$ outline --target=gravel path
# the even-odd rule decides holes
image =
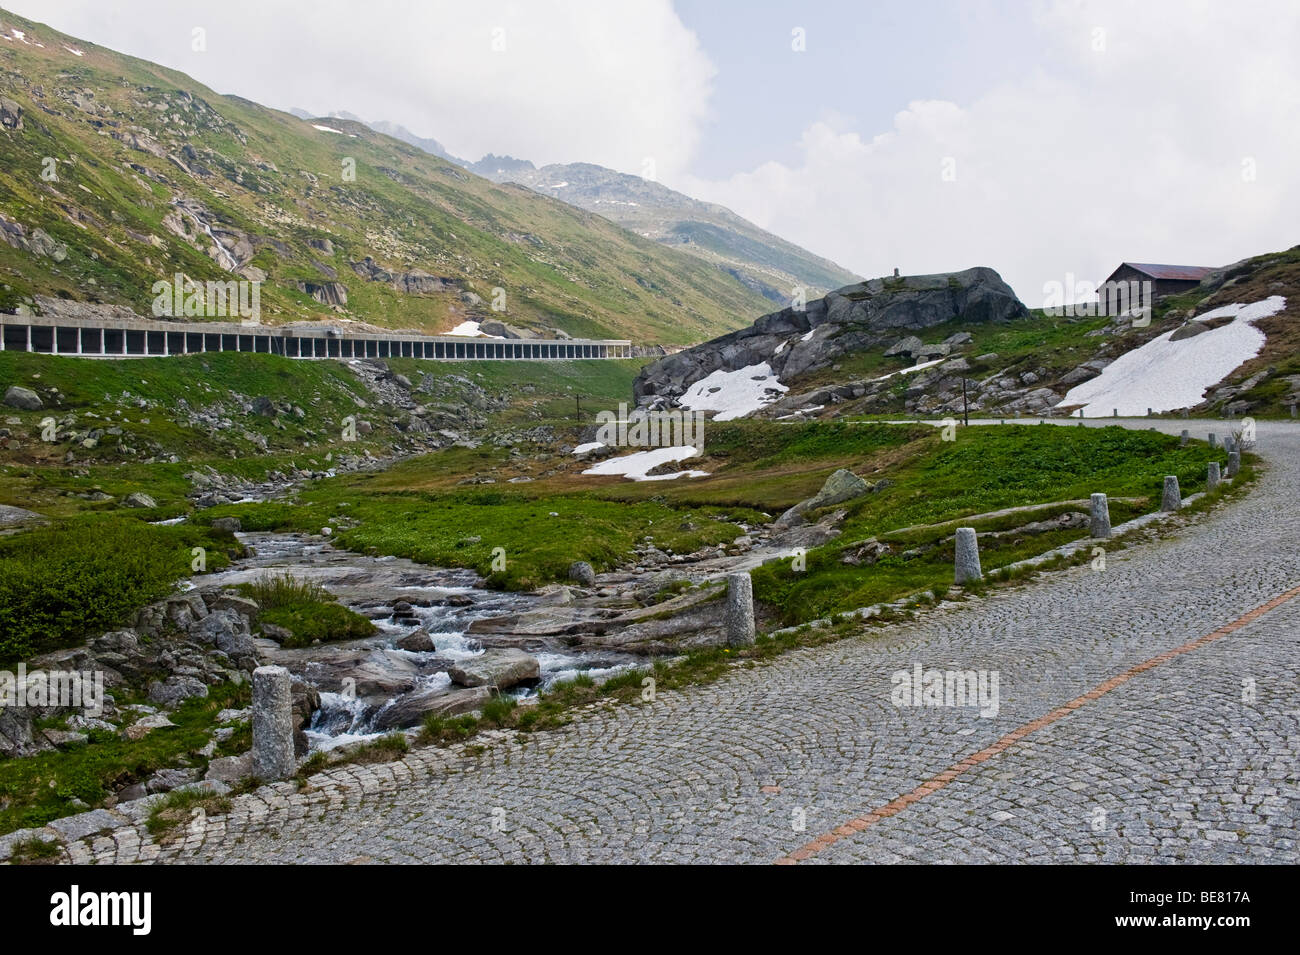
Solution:
[[[1244,623],[1240,618],[1300,584],[1300,426],[1264,423],[1259,426],[1259,450],[1271,465],[1252,494],[1163,540],[1114,553],[1101,573],[1086,564],[989,597],[931,611],[915,621],[739,670],[710,685],[659,694],[651,705],[595,708],[566,729],[521,740],[500,732],[480,739],[484,752],[421,749],[397,763],[337,768],[314,779],[308,790],[282,783],[236,799],[232,813],[194,825],[185,841],[160,848],[132,825],[70,846],[74,860],[248,862],[616,861],[621,862],[987,862],[1297,862],[1300,721],[1300,595]],[[998,713],[984,717],[976,707],[893,706],[891,676],[919,664],[925,669],[997,672]],[[1133,667],[1231,625],[1232,631],[1113,684],[1039,729],[1031,725]],[[1227,433],[1221,422],[1156,422],[1162,430]]]

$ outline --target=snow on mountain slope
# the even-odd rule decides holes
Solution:
[[[1227,324],[1178,341],[1171,340],[1176,330],[1163,334],[1114,360],[1100,375],[1071,389],[1057,407],[1081,405],[1084,417],[1103,417],[1117,412],[1123,416],[1145,415],[1147,411],[1164,412],[1195,406],[1203,400],[1206,390],[1224,379],[1237,367],[1259,354],[1267,337],[1251,323],[1255,320],[1273,315],[1285,308],[1285,298],[1276,296],[1250,304],[1233,303],[1192,319],[1199,322],[1231,316],[1235,319]]]

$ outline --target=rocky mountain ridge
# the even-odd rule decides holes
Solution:
[[[537,169],[530,161],[489,155],[467,168],[495,182],[515,182],[609,219],[646,238],[709,261],[753,291],[776,303],[791,301],[795,287],[803,288],[805,300],[856,280],[855,274],[757,226],[721,205],[698,200],[651,180],[588,163],[550,164]]]
[[[846,355],[900,340],[900,336],[958,320],[974,323],[1007,323],[1027,316],[1029,311],[994,270],[978,266],[961,272],[875,279],[841,288],[802,307],[792,306],[760,317],[753,325],[667,357],[644,368],[634,384],[634,395],[640,403],[652,398],[671,399],[679,398],[688,386],[716,371],[734,371],[766,364],[775,375],[786,380],[829,367]]]

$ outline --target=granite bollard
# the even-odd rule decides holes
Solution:
[[[1189,429],[1183,429],[1180,438],[1180,447],[1186,447],[1190,438]]]
[[[1181,496],[1178,479],[1173,474],[1164,477],[1164,482],[1161,506],[1161,511],[1170,512],[1178,510],[1181,505]]]
[[[747,573],[728,574],[724,626],[727,645],[731,647],[751,646],[755,640],[755,624],[751,576]]]
[[[977,533],[973,527],[958,528],[955,535],[955,554],[954,577],[955,584],[961,585],[969,581],[982,579],[982,572],[979,558]]]
[[[1103,493],[1092,493],[1090,500],[1091,519],[1090,524],[1090,537],[1104,539],[1111,537],[1111,525],[1107,495]]]
[[[1240,451],[1233,451],[1228,455],[1228,459],[1226,473],[1228,477],[1236,477],[1240,469]]]
[[[1207,491],[1212,491],[1217,487],[1221,480],[1220,467],[1218,461],[1210,461],[1207,467]]]
[[[1217,435],[1212,432],[1208,434],[1208,446],[1213,449],[1218,447]]]
[[[253,677],[252,728],[253,774],[264,781],[276,781],[290,778],[296,770],[291,693],[291,677],[288,670],[279,666],[262,666],[255,669]]]

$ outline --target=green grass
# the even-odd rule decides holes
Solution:
[[[430,376],[437,388],[437,401],[460,401],[468,390],[453,379],[464,378],[493,394],[504,394],[510,400],[506,408],[488,413],[489,427],[534,426],[541,424],[594,424],[597,411],[617,411],[620,402],[631,405],[632,383],[640,370],[650,359],[586,361],[490,361],[434,362],[411,359],[391,359],[388,364],[394,371],[404,374],[419,387],[424,376]]]
[[[62,850],[59,844],[53,840],[46,840],[36,835],[16,843],[12,848],[10,859],[10,863],[15,865],[48,864],[61,856]]]
[[[258,622],[283,627],[291,631],[293,636],[285,639],[282,645],[286,648],[306,647],[317,641],[328,642],[360,638],[373,634],[376,628],[367,618],[338,603],[336,598],[322,587],[309,581],[301,581],[286,573],[281,575],[270,575],[254,582],[239,585],[239,590],[257,602],[260,609]]]
[[[156,729],[138,740],[128,740],[110,732],[91,730],[89,744],[73,749],[41,753],[30,757],[0,760],[0,833],[43,826],[52,820],[81,811],[71,801],[76,798],[95,808],[115,789],[145,780],[156,770],[174,765],[187,758],[195,765],[203,766],[203,758],[193,755],[209,741],[217,713],[226,708],[243,708],[251,703],[251,686],[247,683],[238,686],[227,683],[210,687],[208,697],[185,700],[169,717],[175,726]]]
[[[806,570],[797,572],[789,561],[769,563],[753,573],[756,598],[788,625],[932,590],[940,592],[952,584],[953,546],[951,541],[928,547],[953,534],[952,527],[918,530],[891,538],[888,532],[917,525],[927,525],[1013,507],[1055,501],[1087,499],[1093,491],[1109,494],[1114,524],[1158,507],[1164,475],[1177,474],[1184,496],[1204,489],[1206,460],[1226,461],[1226,453],[1199,445],[1178,448],[1178,439],[1157,433],[1117,428],[1075,428],[1048,426],[988,426],[960,429],[955,442],[934,441],[930,452],[891,472],[891,485],[852,504],[840,539],[808,552]],[[1086,528],[982,541],[980,559],[986,572],[1030,557],[1087,535]],[[896,552],[867,567],[845,565],[841,559],[854,543],[876,536],[893,544]],[[979,530],[1005,530],[1043,519],[1069,507],[971,522]],[[920,547],[923,552],[907,556],[904,551]],[[1119,498],[1138,498],[1138,504],[1127,504]]]
[[[7,454],[8,459],[25,457],[27,463],[58,463],[69,449],[84,466],[136,464],[147,457],[179,456],[187,465],[173,471],[175,477],[199,464],[215,464],[220,470],[231,471],[230,458],[263,457],[263,471],[292,458],[343,451],[355,453],[397,436],[383,409],[362,409],[358,402],[373,398],[360,379],[339,361],[296,361],[274,355],[225,353],[122,360],[96,360],[7,351],[0,353],[0,388],[16,383],[38,391],[47,407],[35,412],[13,412],[22,422],[16,429],[29,435],[23,455]],[[54,443],[38,440],[40,422],[51,415],[60,421],[72,415],[75,431],[103,430],[98,447],[88,450],[65,439],[63,429]],[[302,409],[301,417],[291,411],[272,417],[244,411],[244,404],[259,396]],[[349,415],[371,421],[377,431],[354,442],[342,442],[343,419]],[[209,428],[191,423],[191,410],[215,409],[234,426]],[[246,434],[266,443],[266,452]],[[121,436],[106,433],[120,427]]]
[[[1204,486],[1206,461],[1227,459],[1221,449],[1212,451],[1198,442],[1179,449],[1179,439],[1152,431],[1137,431],[1118,427],[1082,428],[1055,426],[990,426],[959,428],[954,442],[933,441],[934,451],[889,474],[892,485],[860,501],[845,523],[845,539],[859,539],[899,527],[928,523],[1020,505],[1088,498],[1091,493],[1102,492],[1114,497],[1151,497],[1157,505],[1165,474],[1177,474],[1185,495]]]
[[[343,761],[356,764],[367,764],[389,762],[401,758],[409,749],[409,743],[404,733],[394,732],[380,737],[348,751]]]
[[[375,493],[367,485],[392,479],[390,475],[354,475],[326,482],[300,496],[300,504],[276,502],[213,508],[203,516],[205,520],[228,514],[238,515],[246,529],[318,531],[342,514],[357,526],[338,528],[334,542],[357,552],[399,556],[438,566],[471,568],[487,578],[488,586],[501,589],[529,589],[554,580],[566,579],[570,564],[584,559],[601,571],[626,561],[642,538],[651,534],[659,546],[681,554],[736,538],[741,529],[718,518],[713,508],[675,507],[655,500],[631,503],[607,500],[585,493],[531,496],[525,491],[500,489],[460,490],[445,494],[402,492]],[[438,454],[409,464],[410,469],[426,468],[441,458]],[[498,569],[500,556],[496,547],[504,550],[505,570]]]
[[[233,536],[190,525],[154,526],[136,518],[114,515],[88,515],[0,538],[0,662],[14,661],[82,642],[87,636],[123,625],[139,607],[168,595],[177,581],[190,576],[195,546],[205,548],[208,571],[226,566],[231,555],[243,552]]]
[[[160,843],[167,843],[179,835],[178,831],[191,821],[197,811],[201,810],[207,816],[228,814],[233,802],[228,796],[221,796],[198,790],[170,791],[150,812],[146,820],[146,828],[152,837]]]

